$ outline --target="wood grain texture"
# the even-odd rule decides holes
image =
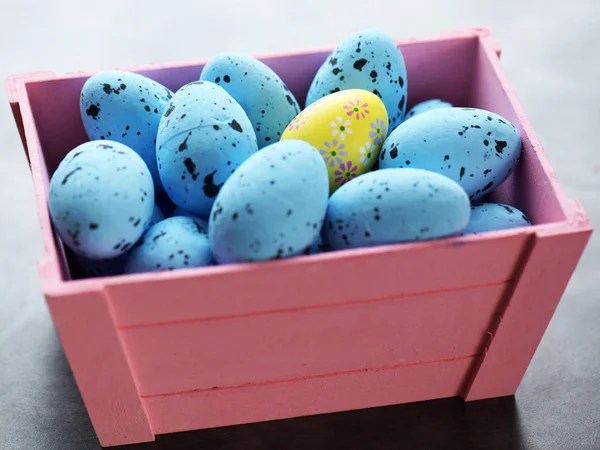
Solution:
[[[89,292],[84,295],[73,295],[47,299],[57,331],[86,407],[102,445],[107,446],[119,445],[132,442],[154,441],[154,434],[142,403],[125,354],[117,334],[107,301],[102,292]]]
[[[371,371],[360,371],[329,377],[314,378],[234,389],[220,389],[177,395],[160,396],[142,399],[157,434],[215,427],[232,424],[239,424],[371,407],[456,396],[472,361],[471,357],[463,358],[432,363],[387,368]]]

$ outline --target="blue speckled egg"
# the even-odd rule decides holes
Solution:
[[[173,210],[172,215],[173,216],[180,216],[195,217],[193,214],[181,207],[178,206]]]
[[[403,55],[392,38],[381,31],[368,29],[360,32],[348,38],[330,55],[319,69],[308,91],[306,102],[306,106],[327,95],[341,90],[354,89],[363,89],[372,92],[382,100],[387,110],[391,130],[402,122],[406,111],[407,91],[407,73]]]
[[[152,214],[150,222],[150,226],[154,225],[159,222],[165,219],[165,216],[161,209],[157,203],[155,203]]]
[[[75,271],[85,277],[95,278],[97,277],[114,276],[119,275],[124,273],[125,264],[127,260],[129,253],[127,252],[115,258],[107,259],[90,259],[74,254],[73,259],[76,266]]]
[[[209,224],[209,234],[215,259],[220,263],[240,262],[281,258],[300,254],[316,240],[321,228],[326,210],[329,187],[328,173],[320,153],[307,142],[296,140],[286,140],[266,147],[248,159],[225,183],[212,209]]]
[[[390,244],[402,242],[434,239],[453,235],[462,231],[468,224],[470,212],[470,205],[468,197],[460,185],[448,178],[435,173],[417,169],[387,169],[365,174],[347,183],[335,192],[329,200],[323,235],[324,244],[333,250]]]
[[[415,105],[407,112],[405,117],[405,121],[415,116],[420,114],[434,109],[445,108],[451,108],[454,106],[450,103],[439,99],[432,99],[425,101],[421,102]]]
[[[173,202],[197,216],[207,218],[216,197],[223,184],[239,165],[257,151],[256,137],[250,121],[240,105],[222,88],[211,82],[198,81],[186,85],[175,93],[160,122],[157,139],[157,158],[160,176],[166,191]]]
[[[254,128],[256,135],[259,149],[278,141],[285,128],[300,111],[298,103],[293,95],[278,75],[266,65],[260,61],[247,55],[236,53],[223,53],[214,57],[203,69],[200,79],[213,82],[224,88],[242,107],[248,116]]]
[[[90,259],[104,259],[116,257],[127,251],[139,238],[150,223],[154,205],[154,188],[150,173],[142,158],[130,148],[117,142],[105,140],[87,142],[77,147],[67,154],[51,178],[48,203],[51,217],[55,227],[63,242],[77,254]]]
[[[473,204],[471,207],[471,215],[469,223],[462,234],[476,234],[481,232],[508,229],[517,227],[530,226],[531,222],[522,212],[515,207],[503,204],[491,203],[484,203],[480,204]]]
[[[134,73],[122,71],[103,71],[89,78],[84,85],[81,93],[80,106],[81,115],[85,129],[90,140],[106,139],[116,141],[125,144],[137,152],[148,166],[157,191],[162,190],[156,164],[155,147],[157,132],[160,119],[172,95],[171,91],[158,83],[144,76]]]
[[[521,138],[514,126],[501,116],[484,110],[469,108],[441,108],[422,113],[403,123],[390,134],[384,144],[380,153],[380,169],[409,167],[424,169],[442,174],[458,182],[465,190],[471,199],[476,201],[504,182],[514,169],[519,160],[521,152]]]
[[[137,273],[178,269],[183,268],[198,267],[210,265],[212,258],[209,240],[207,234],[208,225],[204,220],[188,217],[179,216],[166,219],[150,228],[131,252],[125,266],[125,273]]]

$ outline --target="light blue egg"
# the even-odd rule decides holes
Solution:
[[[439,99],[431,99],[419,103],[415,105],[407,112],[405,117],[405,121],[415,116],[434,109],[445,108],[450,108],[454,106],[450,103]]]
[[[155,146],[158,127],[160,119],[172,95],[171,91],[158,83],[144,76],[135,73],[123,71],[104,71],[90,77],[83,86],[80,101],[80,111],[84,127],[90,140],[98,140],[103,139],[116,141],[124,144],[136,151],[142,158],[149,168],[157,191],[162,190],[158,173],[155,152]]]
[[[159,222],[165,219],[165,216],[161,209],[159,205],[155,202],[150,222],[150,226],[154,225]]]
[[[78,255],[92,259],[106,259],[119,256],[131,248],[149,225],[154,207],[154,188],[149,170],[138,154],[123,144],[106,140],[87,142],[77,147],[67,154],[51,178],[48,201],[51,218],[58,233],[65,244]]]
[[[530,226],[532,222],[518,209],[509,205],[494,203],[483,203],[481,204],[473,204],[471,207],[471,215],[469,223],[462,234],[476,234],[481,232],[508,229],[517,227]]]
[[[207,218],[216,197],[223,184],[239,165],[257,151],[256,137],[250,121],[240,105],[222,88],[211,82],[198,81],[186,85],[175,93],[160,122],[157,139],[157,158],[160,176],[167,193],[173,202],[196,216]]]
[[[392,38],[379,30],[368,29],[360,32],[346,39],[326,60],[319,69],[312,82],[307,95],[306,106],[327,95],[341,90],[354,89],[362,89],[370,91],[381,98],[386,108],[390,123],[390,131],[402,122],[406,111],[407,91],[407,75],[405,63],[402,53]]]
[[[286,127],[300,111],[299,105],[294,96],[276,73],[261,61],[247,55],[238,53],[223,53],[216,56],[204,67],[200,79],[206,81],[214,82],[222,87],[240,104],[248,116],[254,128],[256,135],[259,149],[278,141]]]
[[[417,169],[388,169],[368,173],[354,179],[344,185],[333,194],[329,200],[326,219],[323,231],[323,242],[330,248],[336,250],[432,239],[454,235],[464,229],[469,221],[470,209],[469,199],[463,189],[455,182],[448,178],[435,173]]]
[[[296,140],[286,140],[266,147],[248,159],[225,183],[212,209],[209,224],[209,234],[215,259],[220,263],[255,261],[282,258],[300,254],[316,240],[321,229],[326,209],[329,190],[328,173],[324,162],[318,151],[307,142]]]
[[[211,264],[212,258],[207,232],[208,228],[207,222],[196,218],[179,216],[166,219],[151,227],[143,236],[130,253],[125,266],[125,273],[136,273],[149,272],[206,266]]]
[[[383,169],[408,167],[424,169],[442,174],[456,181],[465,189],[471,200],[477,201],[503,183],[513,171],[520,158],[521,150],[521,139],[517,130],[504,118],[491,112],[472,108],[442,108],[425,112],[404,122],[391,133],[384,143],[379,156],[379,167]]]

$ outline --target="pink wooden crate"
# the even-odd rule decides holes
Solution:
[[[64,154],[86,140],[79,113],[79,93],[90,72],[58,76],[48,72],[14,76],[9,79],[10,101],[31,165],[46,256],[39,266],[42,285],[61,342],[102,446],[151,441],[158,434],[456,396],[471,400],[514,394],[546,328],[592,231],[581,205],[566,198],[499,62],[500,49],[488,30],[465,29],[432,39],[399,42],[407,63],[411,104],[437,96],[458,104],[488,109],[509,118],[523,135],[523,158],[514,175],[492,195],[492,200],[511,204],[525,211],[535,226],[428,242],[344,251],[264,263],[246,264],[72,281],[62,246],[52,229],[47,209],[48,180]],[[319,50],[262,57],[302,101],[311,80],[330,50]],[[203,62],[132,68],[174,89],[198,78]]]

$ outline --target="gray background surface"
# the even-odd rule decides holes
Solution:
[[[468,26],[491,27],[503,48],[503,64],[569,197],[581,199],[594,224],[600,224],[600,154],[598,135],[600,120],[600,2],[596,0],[468,0],[364,1],[357,0],[253,1],[79,1],[0,0],[0,75],[41,70],[62,72],[198,59],[223,51],[260,52],[334,45],[361,28],[377,27],[397,38],[434,36],[447,29]],[[193,433],[159,439],[157,444],[135,448],[341,448],[406,448],[453,448],[600,449],[600,297],[597,280],[600,254],[600,235],[592,239],[514,400],[502,399],[465,405],[453,399],[367,411]],[[57,339],[39,287],[36,263],[42,254],[30,174],[4,91],[0,95],[0,449],[91,449],[99,447]]]

